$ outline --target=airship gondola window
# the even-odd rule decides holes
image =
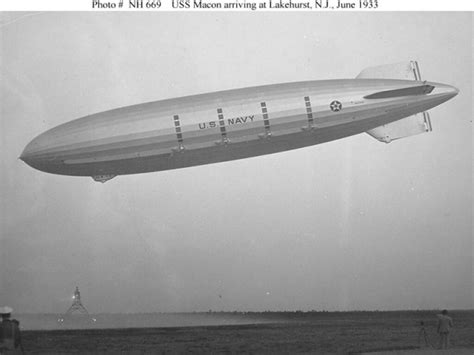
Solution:
[[[425,95],[431,93],[435,87],[431,85],[424,85],[420,86],[406,88],[378,92],[370,95],[364,96],[365,99],[378,99],[391,98],[408,96],[419,95]]]

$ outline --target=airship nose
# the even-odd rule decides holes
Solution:
[[[27,145],[24,149],[19,158],[25,162],[28,163],[28,160],[33,156],[34,156],[37,151],[37,146],[36,138],[29,143]]]
[[[24,149],[19,158],[20,159],[31,167],[36,168],[35,165],[36,160],[35,157],[37,154],[39,150],[40,145],[38,143],[38,138],[40,137],[38,137],[34,139],[29,143],[27,145]]]
[[[40,170],[45,171],[45,162],[55,157],[54,151],[51,151],[51,144],[54,143],[51,130],[39,135],[35,138],[29,143],[25,147],[19,158],[27,164],[32,167]]]
[[[33,157],[39,153],[44,147],[44,133],[35,138],[30,142],[27,144],[20,156],[20,159],[26,162]]]

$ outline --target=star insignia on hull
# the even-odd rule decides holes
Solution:
[[[330,105],[330,109],[335,112],[337,112],[341,110],[342,108],[342,103],[336,100],[334,101],[332,101]]]

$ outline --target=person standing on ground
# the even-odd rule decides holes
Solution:
[[[19,326],[19,321],[10,319],[11,314],[13,309],[9,307],[0,307],[0,313],[2,320],[0,324],[0,354],[18,354],[23,353],[23,350],[21,342],[21,336]]]
[[[424,347],[428,347],[429,345],[432,349],[432,345],[429,343],[427,333],[425,327],[424,321],[421,321],[420,324],[420,331],[418,335],[418,343],[421,348],[422,344],[422,338],[424,341]]]
[[[450,339],[449,338],[451,329],[453,326],[453,322],[452,318],[448,316],[448,312],[447,310],[443,310],[440,314],[437,315],[438,319],[437,331],[440,337],[440,341],[439,346],[440,349],[446,349],[449,347],[449,343]]]

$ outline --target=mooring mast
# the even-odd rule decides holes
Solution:
[[[65,314],[66,315],[70,315],[75,313],[86,314],[84,315],[89,315],[88,311],[86,309],[83,305],[81,301],[80,291],[79,290],[77,286],[76,285],[76,290],[75,290],[73,298],[73,302],[72,304]]]
[[[73,297],[73,302],[72,304],[64,315],[58,319],[58,323],[63,323],[66,319],[71,320],[72,320],[76,317],[73,316],[76,314],[84,315],[91,321],[96,323],[97,319],[90,316],[90,315],[82,303],[81,300],[80,292],[77,286],[76,287]],[[79,319],[84,318],[80,317],[75,320]]]

